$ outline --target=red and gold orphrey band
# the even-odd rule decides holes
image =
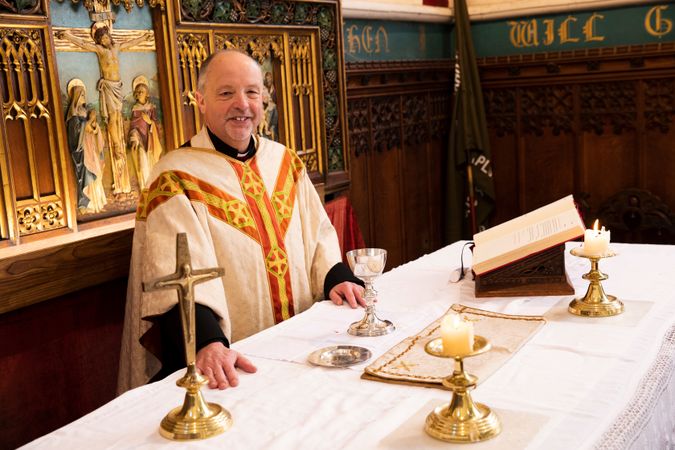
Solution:
[[[243,232],[260,245],[266,266],[275,324],[294,316],[293,296],[284,239],[293,211],[297,183],[304,164],[293,151],[287,148],[283,157],[272,196],[268,196],[258,168],[255,156],[247,162],[241,162],[228,157],[228,161],[237,175],[246,201],[244,202],[187,173],[180,171],[170,171],[162,173],[148,188],[141,193],[136,216],[137,220],[145,220],[152,211],[164,202],[177,195],[186,195],[190,201],[200,202],[205,205],[211,215]]]

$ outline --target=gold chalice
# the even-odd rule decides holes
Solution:
[[[583,279],[589,280],[589,285],[586,293],[584,297],[575,299],[569,304],[568,309],[569,312],[576,315],[590,317],[607,317],[621,314],[624,310],[624,304],[614,296],[605,294],[601,281],[607,280],[609,276],[599,271],[598,267],[599,259],[611,257],[618,255],[614,251],[608,250],[602,255],[589,255],[583,252],[583,247],[578,247],[571,250],[572,255],[589,259],[591,263],[591,270],[582,276]]]
[[[448,442],[463,443],[479,442],[493,438],[501,432],[501,424],[496,414],[486,405],[474,402],[469,392],[477,386],[477,377],[466,373],[464,369],[463,359],[481,354],[489,350],[492,346],[483,336],[474,336],[474,344],[472,353],[461,355],[446,355],[443,350],[442,338],[432,339],[425,347],[425,351],[434,356],[454,359],[454,370],[452,374],[443,380],[442,384],[453,392],[450,402],[437,407],[426,417],[425,431],[434,438]]]
[[[379,336],[389,334],[395,330],[395,326],[388,320],[382,320],[376,316],[374,303],[377,297],[377,292],[373,287],[374,279],[381,275],[385,266],[387,253],[386,250],[377,248],[364,248],[349,251],[346,255],[350,266],[355,276],[365,282],[365,300],[366,304],[365,315],[360,321],[352,323],[348,330],[348,334],[359,336]]]

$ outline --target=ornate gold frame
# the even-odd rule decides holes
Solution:
[[[74,208],[71,201],[71,192],[65,180],[69,179],[68,167],[63,150],[64,133],[63,122],[54,119],[62,115],[59,99],[57,80],[51,74],[56,74],[52,40],[47,25],[14,24],[3,28],[0,32],[0,67],[3,72],[2,85],[8,96],[2,103],[2,144],[0,166],[4,196],[4,215],[2,237],[16,243],[20,242],[21,237],[44,231],[74,226]],[[12,157],[22,144],[26,153],[20,157],[27,159],[27,177],[20,193],[17,188]],[[47,144],[51,168],[51,180],[38,170],[38,147]],[[17,131],[11,129],[20,124],[23,128],[23,142],[16,142]],[[14,138],[11,144],[8,139],[10,135]]]

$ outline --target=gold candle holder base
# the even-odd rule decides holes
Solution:
[[[230,413],[220,405],[213,403],[206,403],[200,391],[202,385],[206,384],[208,380],[196,372],[195,364],[190,364],[188,368],[186,375],[175,383],[187,390],[183,405],[172,410],[165,416],[160,425],[160,434],[165,438],[178,441],[205,439],[222,433],[230,428],[232,424],[232,418]]]
[[[589,259],[591,263],[591,270],[582,276],[583,279],[589,280],[589,285],[586,293],[584,297],[575,299],[568,305],[568,311],[573,314],[586,317],[608,317],[620,314],[624,311],[624,304],[613,295],[607,295],[604,291],[601,282],[610,278],[606,275],[598,270],[599,259],[616,256],[616,253],[611,250],[602,255],[587,255],[583,253],[582,246],[571,250],[572,255]]]
[[[435,408],[426,418],[425,431],[432,437],[446,442],[465,443],[485,441],[498,435],[501,431],[501,422],[495,413],[486,405],[474,402],[469,392],[477,386],[477,377],[466,373],[463,364],[463,359],[481,354],[489,350],[491,346],[483,336],[474,336],[474,349],[470,354],[454,356],[444,355],[442,342],[440,338],[431,340],[425,347],[426,352],[434,356],[450,358],[454,358],[455,362],[453,374],[443,380],[443,385],[453,392],[450,403],[444,404]]]

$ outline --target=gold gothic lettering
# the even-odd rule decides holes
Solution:
[[[600,14],[594,12],[584,25],[582,30],[585,38],[585,42],[605,41],[605,36],[597,36],[595,27],[596,23],[596,19],[603,20],[604,16]]]
[[[361,51],[361,47],[357,29],[358,29],[357,25],[351,25],[347,30],[347,46],[348,44],[347,52],[351,54],[359,53]]]
[[[368,25],[362,28],[361,39],[363,51],[369,54],[373,53],[373,49],[372,45],[373,41],[373,38],[371,34],[372,28],[370,25]]]
[[[508,21],[507,24],[510,28],[509,33],[509,39],[512,46],[517,48],[536,47],[542,46],[561,45],[580,42],[582,38],[573,34],[573,28],[579,30],[574,26],[579,20],[576,16],[570,15],[563,20],[558,22],[559,19],[537,19],[514,21]],[[600,42],[605,40],[604,36],[598,34],[597,27],[597,22],[604,19],[604,15],[595,12],[585,21],[581,30],[583,34],[583,42]],[[663,26],[670,26],[670,21],[662,19],[660,19]]]
[[[554,43],[555,39],[555,20],[551,19],[544,20],[545,32],[545,37],[543,43],[544,45],[548,46]]]
[[[537,20],[534,19],[529,21],[510,21],[507,23],[511,26],[510,35],[510,40],[513,46],[520,48],[523,47],[538,46]]]
[[[579,38],[571,37],[570,36],[569,24],[572,22],[577,22],[577,18],[573,16],[568,16],[561,24],[558,31],[560,42],[560,44],[571,43],[579,42]]]
[[[379,26],[375,31],[371,25],[364,25],[359,31],[359,25],[353,24],[345,30],[347,35],[346,42],[346,52],[350,54],[356,54],[363,52],[369,54],[390,53],[388,38],[388,34],[384,26]]]
[[[671,32],[672,30],[673,24],[671,20],[663,17],[661,12],[667,10],[669,5],[659,5],[651,8],[646,14],[644,24],[646,31],[651,35],[659,38]]]
[[[375,53],[380,53],[381,51],[380,43],[382,42],[383,46],[382,48],[384,53],[389,53],[388,40],[388,36],[386,31],[384,27],[380,26],[377,30],[375,38],[376,45],[376,49]]]

